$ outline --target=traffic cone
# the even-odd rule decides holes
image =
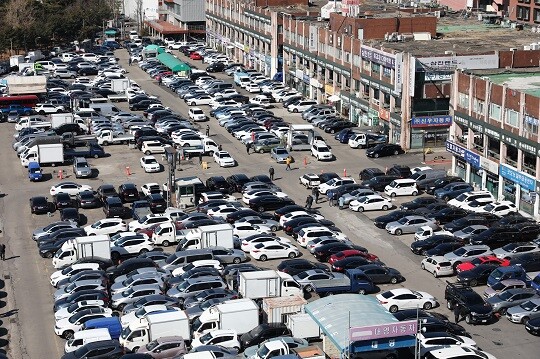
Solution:
[[[126,175],[129,176],[131,175],[130,168],[131,167],[127,166],[125,168]]]
[[[63,179],[63,171],[61,168],[58,172],[58,177],[59,179]]]
[[[343,175],[345,177],[347,177],[347,172],[346,168],[344,168]]]
[[[304,159],[304,166],[307,167],[307,156],[305,156]]]

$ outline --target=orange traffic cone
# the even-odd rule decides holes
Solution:
[[[126,175],[129,176],[131,175],[130,168],[131,167],[127,166],[125,168]]]
[[[347,172],[346,168],[344,168],[343,175],[345,177],[347,177]]]

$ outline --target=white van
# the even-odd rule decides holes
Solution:
[[[386,195],[393,197],[398,196],[411,195],[415,196],[418,195],[418,190],[416,182],[414,179],[396,179],[386,186],[384,191]]]
[[[108,328],[100,328],[98,329],[94,329],[82,330],[74,333],[73,337],[66,342],[65,347],[65,352],[68,353],[74,351],[82,346],[92,342],[108,340],[112,340]]]

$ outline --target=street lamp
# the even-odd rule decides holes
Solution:
[[[165,153],[166,161],[168,165],[168,188],[167,201],[168,207],[172,207],[172,202],[173,186],[175,179],[175,174],[174,174],[176,167],[177,153],[175,149],[171,147],[165,147]]]

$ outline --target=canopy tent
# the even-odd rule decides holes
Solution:
[[[157,58],[161,63],[169,68],[172,72],[179,73],[186,73],[190,71],[191,70],[190,66],[179,60],[178,58],[171,54],[167,53],[162,53],[157,56]]]

